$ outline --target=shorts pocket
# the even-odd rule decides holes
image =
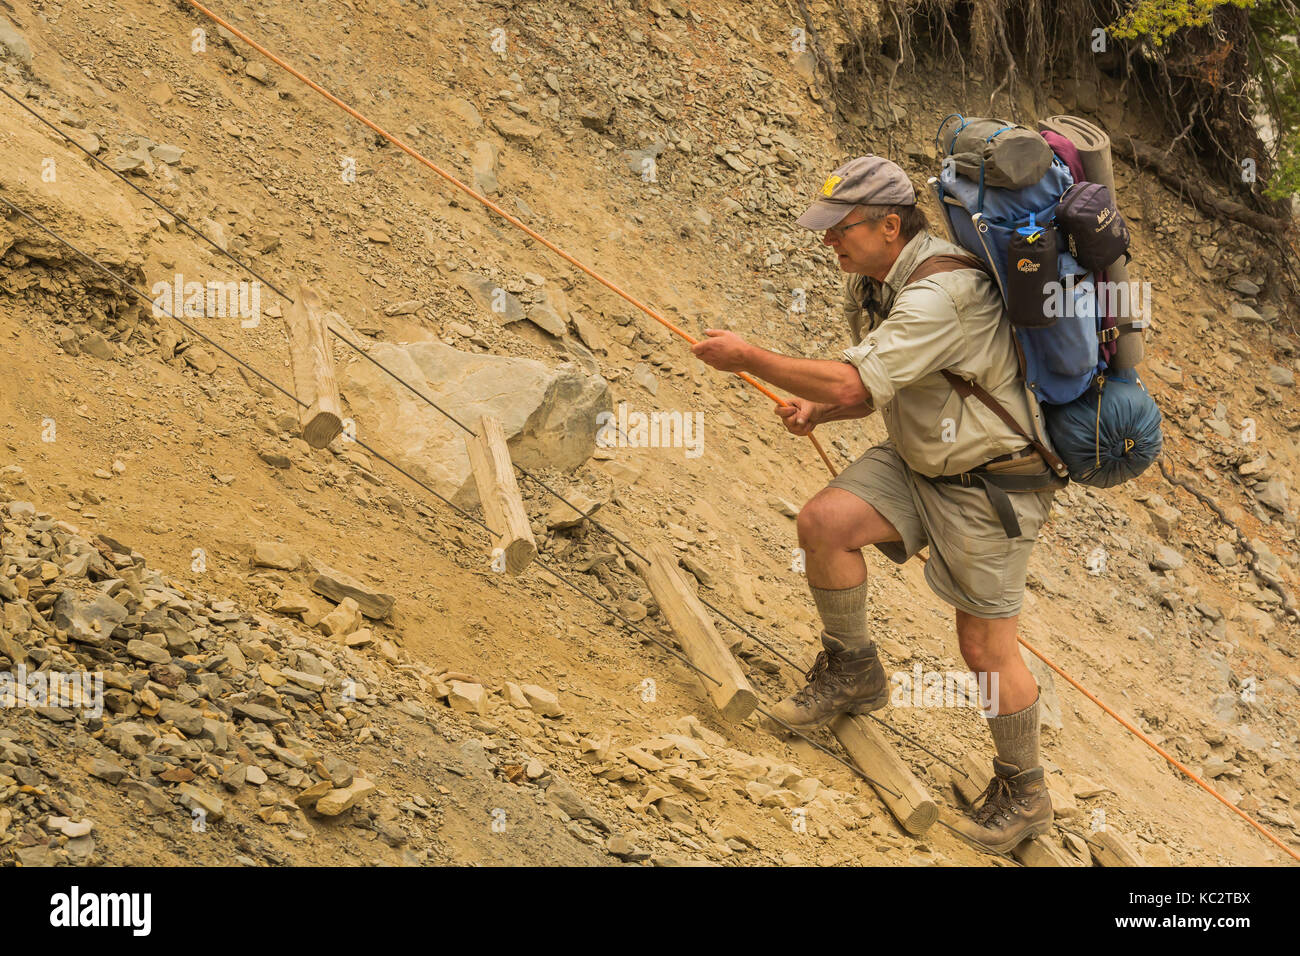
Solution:
[[[945,558],[954,589],[972,605],[993,608],[1005,605],[1005,594],[1009,567],[1012,563],[1014,551],[1022,545],[1015,540],[1004,537],[990,538],[959,534],[954,536]]]

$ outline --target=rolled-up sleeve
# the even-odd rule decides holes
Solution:
[[[923,280],[900,291],[887,318],[859,343],[843,352],[844,357],[855,366],[876,407],[882,407],[892,400],[896,392],[958,362],[963,352],[964,331],[960,325],[955,304],[949,294],[936,284]]]

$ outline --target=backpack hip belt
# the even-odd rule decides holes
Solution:
[[[982,465],[983,470],[993,473],[1040,476],[1048,467],[1041,454],[1031,445],[1026,445],[1022,450],[1005,454],[989,460]]]
[[[1023,533],[1008,493],[1037,492],[1064,487],[1067,481],[1047,470],[1044,475],[1022,475],[1000,474],[986,471],[981,466],[960,474],[934,477],[925,479],[936,484],[959,485],[965,487],[982,487],[1004,531],[1008,538],[1019,538]]]

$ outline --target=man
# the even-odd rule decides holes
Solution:
[[[692,351],[715,369],[749,372],[797,396],[776,411],[790,432],[805,436],[821,423],[883,413],[889,440],[868,450],[801,508],[797,525],[810,590],[823,623],[822,650],[802,689],[773,707],[774,715],[800,731],[819,727],[841,713],[866,713],[886,705],[890,688],[868,628],[866,567],[861,548],[872,544],[897,564],[930,547],[924,578],[936,595],[955,608],[960,654],[979,680],[996,752],[993,781],[961,830],[974,841],[999,853],[1051,827],[1052,811],[1039,758],[1038,686],[1019,655],[1016,633],[1029,555],[1060,481],[1046,462],[1059,463],[1045,436],[1036,401],[1024,385],[1013,340],[994,281],[962,248],[930,236],[913,188],[901,167],[880,157],[866,155],[835,169],[798,224],[822,233],[847,278],[844,309],[852,337],[843,361],[788,357],[755,347],[729,331],[713,330]]]

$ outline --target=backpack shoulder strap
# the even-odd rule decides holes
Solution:
[[[1052,470],[1059,474],[1068,474],[1068,468],[1063,461],[1042,442],[1028,433],[1002,404],[976,382],[965,380],[946,368],[941,373],[961,399],[975,397],[1009,427],[1023,438],[1039,452]],[[988,270],[981,261],[970,256],[939,254],[922,261],[906,279],[905,286],[937,274],[965,269],[976,269],[988,274]],[[1018,343],[1012,334],[1023,373],[1024,366]]]
[[[944,254],[938,254],[925,259],[915,267],[904,283],[905,286],[941,273],[966,269],[975,269],[988,275],[988,269],[981,261],[972,256]]]
[[[1026,431],[1006,408],[981,386],[973,381],[967,381],[949,370],[945,369],[941,373],[961,399],[973,396],[984,405],[1009,427],[1036,449],[1053,471],[1063,475],[1068,473],[1068,468],[1063,461],[1043,443]]]

